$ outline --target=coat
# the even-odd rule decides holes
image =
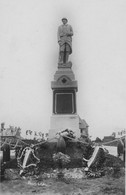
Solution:
[[[61,25],[60,25],[58,29],[58,35],[57,33],[58,38],[58,42],[60,46],[63,46],[66,42],[70,47],[70,55],[72,52],[72,42],[73,30],[71,26],[72,25],[67,24],[63,25],[65,24]],[[67,35],[68,34],[70,35]]]

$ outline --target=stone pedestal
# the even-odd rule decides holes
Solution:
[[[78,137],[80,137],[79,122],[79,116],[75,114],[74,115],[70,114],[68,115],[53,115],[51,118],[51,128],[49,132],[49,138],[51,138],[55,137],[56,133],[57,133],[63,130],[68,129],[72,130],[73,131],[75,136]]]
[[[72,67],[72,63],[70,62],[66,64],[58,64],[58,69],[55,74],[54,77],[54,81],[51,82],[51,86],[53,93],[53,109],[51,119],[49,134],[49,139],[53,139],[51,138],[55,137],[56,133],[66,129],[70,129],[74,131],[76,136],[79,137],[80,137],[79,121],[79,117],[77,114],[76,95],[76,93],[78,89],[77,82],[75,79],[74,73],[73,72],[71,68]]]

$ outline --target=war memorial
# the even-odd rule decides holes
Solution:
[[[59,52],[59,56],[58,69],[54,75],[54,79],[51,83],[51,87],[53,94],[53,109],[51,119],[51,123],[49,133],[49,138],[52,138],[56,136],[54,135],[62,130],[67,129],[68,129],[72,130],[77,138],[81,137],[81,135],[88,136],[88,125],[85,120],[81,119],[77,112],[77,103],[76,99],[78,88],[78,84],[76,80],[75,81],[75,76],[72,70],[72,63],[73,62],[69,61],[68,62],[69,56],[72,52],[72,44],[73,30],[71,26],[67,24],[67,20],[68,19],[64,18],[62,20],[63,24],[58,28],[58,34]]]

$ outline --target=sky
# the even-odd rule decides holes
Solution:
[[[77,102],[77,113],[81,118],[85,119],[89,126],[89,135],[93,138],[106,136],[126,128],[126,35],[126,0],[39,0],[0,0],[0,93],[0,122],[5,122],[5,127],[11,126],[20,126],[24,135],[26,130],[41,131],[45,134],[50,128],[50,118],[52,115],[52,97],[51,82],[57,69],[59,47],[57,41],[57,30],[59,25],[61,25],[61,20],[64,16],[68,19],[68,23],[73,27],[74,34],[72,43],[73,47],[73,52],[70,57],[70,61],[72,61],[72,68],[78,83]]]

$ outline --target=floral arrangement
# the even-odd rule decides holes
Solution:
[[[55,154],[53,154],[53,158],[54,162],[58,162],[61,161],[63,165],[64,163],[64,165],[70,162],[70,157],[68,155],[61,153],[63,152],[59,152]]]
[[[65,137],[70,138],[76,139],[75,138],[75,136],[73,131],[68,129],[66,129],[60,132],[60,133],[63,137],[67,138]]]

